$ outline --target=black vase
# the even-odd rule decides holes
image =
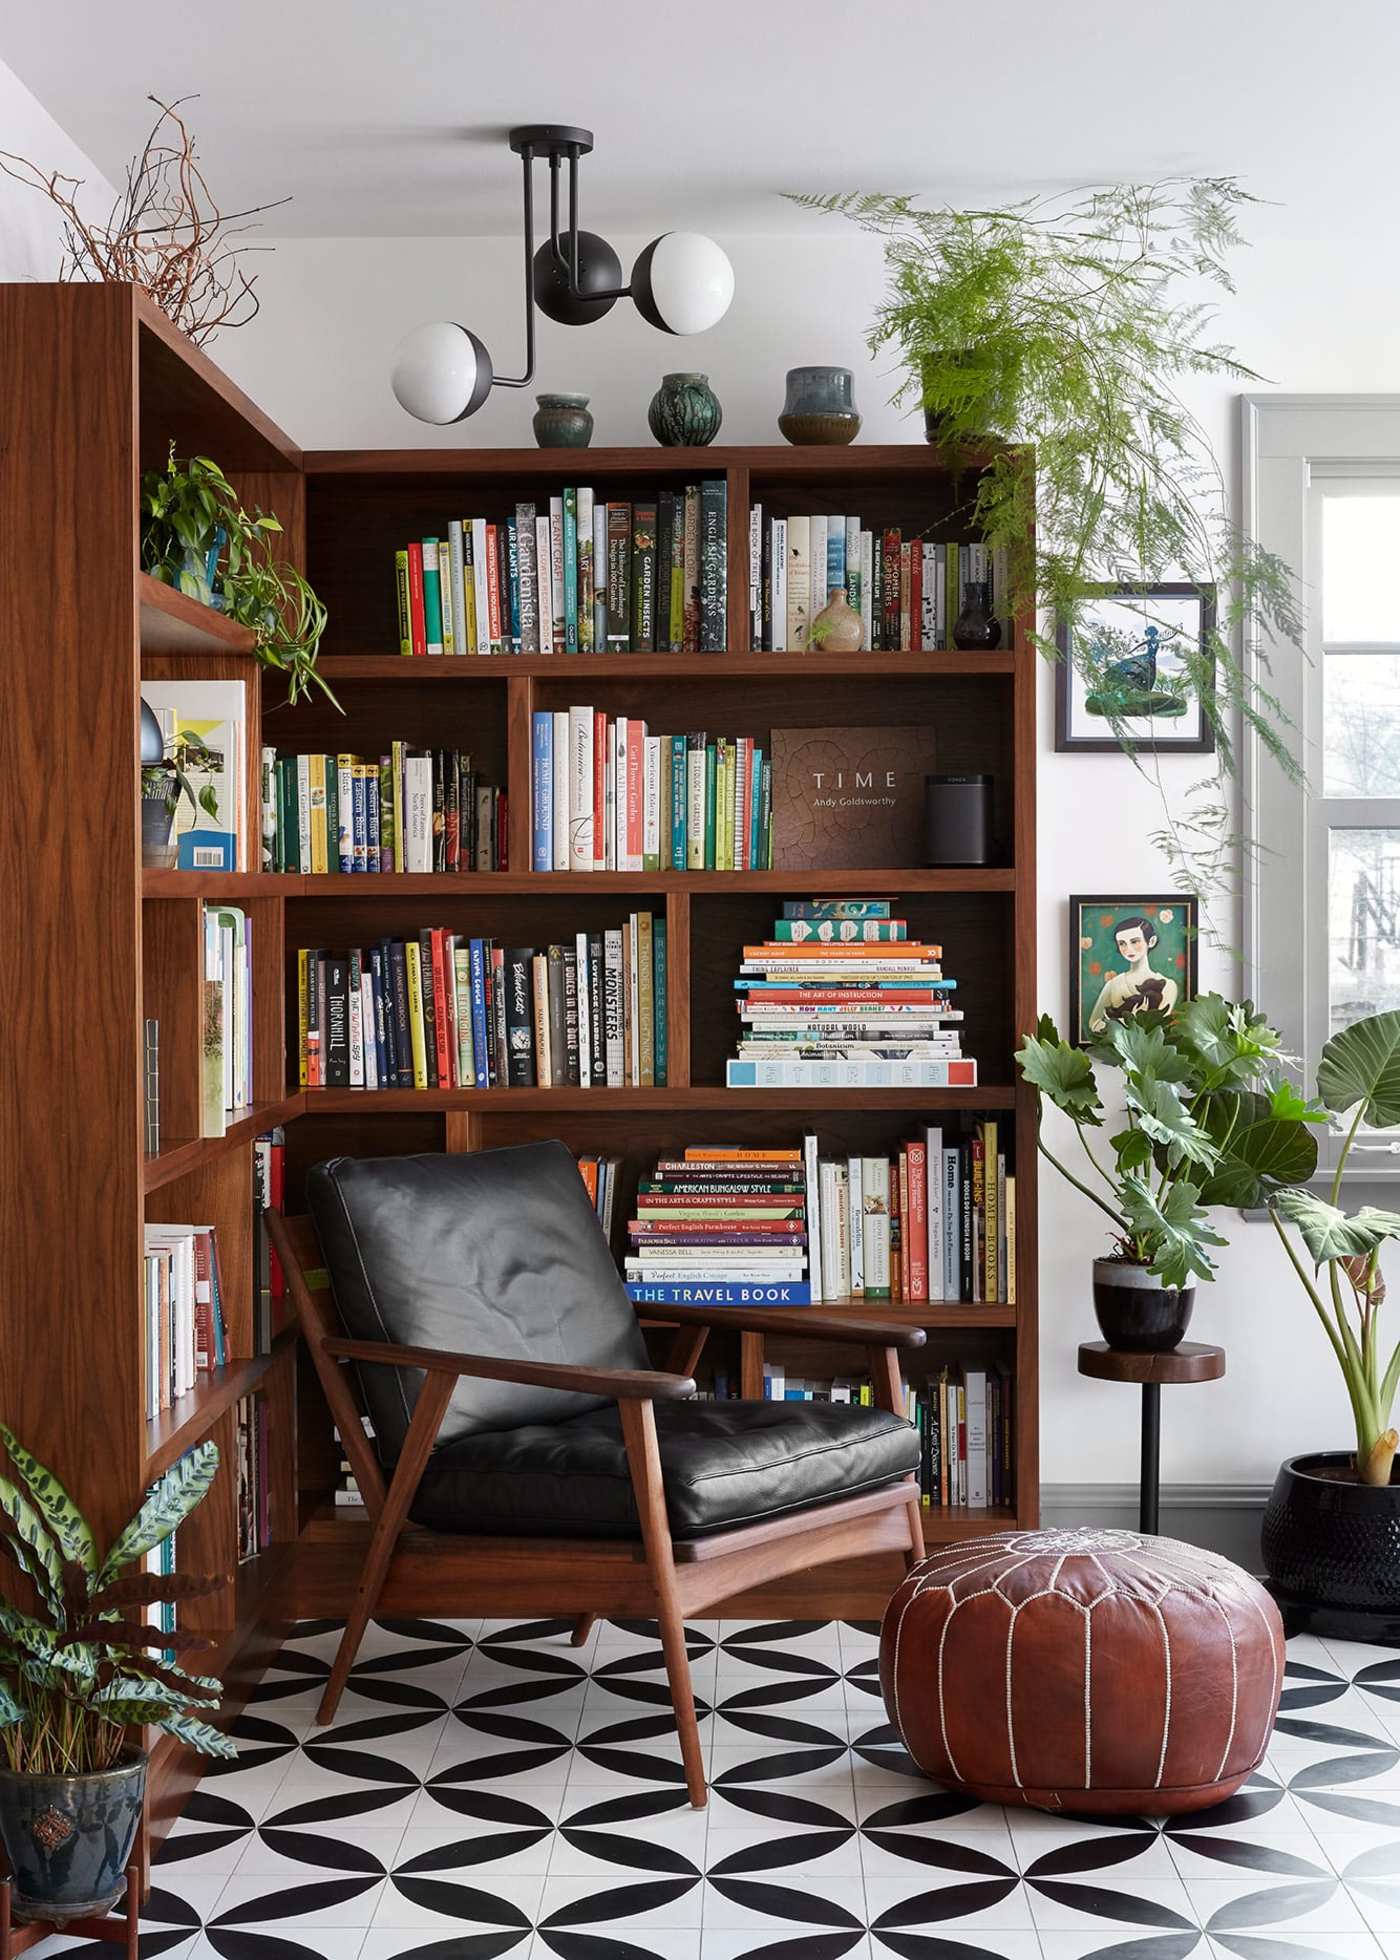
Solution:
[[[0,1836],[14,1876],[17,1918],[58,1921],[103,1915],[122,1897],[123,1882],[143,1804],[148,1762],[142,1753],[108,1771],[72,1776],[39,1776],[0,1770]]]
[[[992,614],[990,606],[990,588],[985,582],[973,581],[965,584],[962,609],[955,622],[952,636],[955,647],[961,650],[993,650],[999,646],[1001,635],[1001,622]]]
[[[1184,1338],[1194,1305],[1195,1287],[1174,1288],[1165,1286],[1142,1266],[1125,1261],[1105,1258],[1093,1262],[1093,1302],[1102,1337],[1111,1348],[1132,1352],[1167,1352],[1176,1348]]]
[[[1351,1452],[1321,1452],[1298,1455],[1282,1463],[1263,1516],[1261,1545],[1268,1586],[1278,1602],[1290,1632],[1308,1629],[1353,1638],[1400,1639],[1400,1484],[1395,1466],[1389,1486],[1370,1486],[1356,1479]]]

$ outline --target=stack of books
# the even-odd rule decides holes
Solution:
[[[807,651],[811,623],[835,589],[845,589],[849,606],[862,616],[866,651],[933,651],[952,648],[952,632],[967,584],[986,585],[994,617],[1008,614],[1009,582],[1005,551],[976,543],[936,542],[892,528],[864,529],[858,516],[765,516],[761,503],[750,507],[749,607],[751,648],[764,651]],[[1002,646],[1011,645],[1011,620],[1002,616]]]
[[[443,533],[409,543],[395,555],[400,654],[411,656],[617,652],[717,652],[726,648],[727,485],[718,477],[633,502],[605,502],[588,486],[568,487],[545,505],[523,500],[503,523],[470,517],[448,522]]]
[[[234,905],[209,902],[204,907],[202,1022],[201,1135],[213,1137],[225,1135],[229,1117],[252,1102],[252,922],[246,912]]]
[[[227,1357],[224,1300],[216,1234],[213,1226],[153,1223],[144,1228],[144,1272],[143,1371],[146,1419],[150,1420],[195,1386],[199,1375],[223,1364]]]
[[[241,1398],[237,1406],[236,1471],[237,1556],[240,1562],[255,1556],[271,1543],[268,1421],[263,1397],[254,1395]]]
[[[845,899],[788,902],[768,941],[745,946],[736,986],[742,1030],[735,1057],[726,1063],[728,1087],[976,1087],[977,1063],[961,1057],[958,1010],[952,1005],[956,982],[943,974],[940,945],[909,941],[906,921],[892,918],[889,900]],[[830,926],[834,936],[811,935],[808,929]],[[861,928],[861,937],[841,936],[847,926]]]
[[[665,1086],[668,1071],[665,916],[634,911],[620,928],[582,933],[544,948],[508,947],[439,927],[340,953],[305,947],[298,951],[299,1082],[302,1086],[383,1089]]]
[[[616,1208],[616,1197],[622,1162],[622,1158],[584,1155],[578,1161],[581,1176],[606,1238],[611,1242]]]
[[[562,711],[535,711],[532,730],[532,868],[537,871],[748,870],[772,866],[772,760],[752,738],[692,733],[656,736],[640,718],[614,718],[585,704]]]
[[[679,1158],[662,1158],[639,1186],[635,1216],[629,1221],[624,1276],[629,1298],[643,1303],[777,1306],[810,1302],[805,1178],[802,1150],[736,1146],[687,1147]]]
[[[353,754],[281,754],[264,747],[261,757],[263,870],[300,874],[491,871],[507,869],[507,798],[504,791],[480,778],[469,753],[446,749],[418,749],[395,739],[381,757],[366,759]]]

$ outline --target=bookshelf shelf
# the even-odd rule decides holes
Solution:
[[[282,891],[288,896],[335,899],[409,896],[566,896],[575,900],[592,892],[654,896],[669,893],[719,895],[747,893],[788,894],[799,884],[805,894],[861,892],[875,894],[1011,892],[1017,879],[1012,867],[918,869],[829,872],[756,871],[539,873],[529,872],[280,875],[264,874],[253,885],[238,884],[238,891]],[[199,874],[148,871],[148,895],[183,892],[207,896],[234,896],[220,880],[199,880]],[[163,881],[176,879],[191,881],[174,888]],[[218,891],[204,889],[212,881]]]
[[[166,657],[185,655],[235,655],[252,657],[256,638],[251,630],[232,621],[219,612],[141,571],[136,576],[140,623],[140,645],[142,653]]]
[[[203,1169],[211,1162],[227,1152],[247,1148],[255,1138],[269,1128],[285,1123],[303,1109],[303,1091],[293,1091],[283,1098],[261,1102],[231,1117],[224,1135],[171,1141],[156,1155],[143,1160],[143,1188],[148,1195]]]
[[[545,1088],[386,1090],[311,1089],[303,1092],[305,1113],[372,1114],[376,1108],[385,1112],[478,1111],[510,1115],[543,1112],[581,1114],[724,1112],[739,1120],[745,1112],[782,1113],[807,1117],[822,1111],[854,1107],[893,1112],[1006,1110],[1015,1107],[1015,1090],[999,1086],[971,1089],[729,1089],[719,1084],[669,1088],[582,1089],[573,1087]]]
[[[222,1415],[262,1381],[282,1353],[291,1347],[295,1337],[289,1332],[279,1335],[271,1353],[227,1364],[202,1376],[197,1386],[146,1424],[146,1476],[153,1481],[212,1429]]]
[[[418,658],[370,653],[344,652],[326,655],[318,665],[330,680],[372,679],[406,684],[499,681],[513,677],[546,680],[654,680],[777,679],[805,681],[862,677],[877,680],[1006,677],[1014,673],[1016,656],[1010,652],[861,653],[848,655],[737,652],[702,655],[646,654],[506,655]]]
[[[299,894],[304,881],[300,877],[257,872],[203,872],[147,868],[142,871],[142,896],[148,898],[182,898],[235,900],[255,897]]]

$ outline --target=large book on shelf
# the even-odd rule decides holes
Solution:
[[[304,452],[132,288],[34,285],[0,287],[0,361],[9,409],[0,460],[0,649],[7,714],[0,718],[0,921],[14,976],[0,1030],[0,1416],[79,1493],[100,1531],[123,1521],[152,1477],[203,1436],[220,1442],[225,1469],[180,1536],[182,1565],[230,1573],[222,1592],[189,1608],[239,1699],[286,1616],[345,1611],[368,1526],[343,1489],[340,1445],[279,1319],[252,1205],[274,1146],[286,1208],[298,1210],[307,1166],[329,1155],[493,1148],[557,1135],[598,1182],[622,1273],[642,1181],[687,1148],[785,1148],[813,1133],[822,1161],[883,1165],[898,1191],[911,1143],[970,1138],[991,1122],[1015,1192],[1014,1286],[853,1298],[848,1310],[925,1326],[909,1407],[949,1415],[944,1381],[998,1382],[1014,1479],[988,1482],[988,1500],[931,1511],[931,1538],[1037,1521],[1035,1121],[1012,1051],[1035,1014],[1035,667],[1022,619],[995,652],[954,651],[895,604],[897,555],[882,563],[880,650],[840,655],[778,646],[772,531],[825,532],[827,557],[862,536],[930,539],[961,563],[976,460],[924,447]],[[976,1077],[944,1086],[725,1086],[740,1029],[734,982],[746,951],[776,937],[775,922],[854,894],[890,901],[912,944],[944,946],[959,981],[960,1043]],[[242,629],[137,570],[139,469],[162,464],[169,446],[219,460],[246,501],[271,509],[330,614],[322,664],[344,712],[316,697],[290,709]],[[1000,856],[978,870],[927,870],[898,842],[783,859],[760,772],[783,732],[932,729],[939,771],[990,774]],[[521,956],[542,959],[545,1018],[522,1033],[522,1065],[480,1075],[448,995],[433,1068],[369,1080],[363,1005],[354,1066],[350,954],[412,944],[481,944]],[[142,869],[135,748],[139,690],[195,680],[243,684],[247,735],[237,746],[243,869]],[[221,1355],[152,1392],[147,1243],[212,1232],[219,1255]],[[569,951],[575,1019],[593,992],[594,949],[636,917],[652,921],[651,962],[636,957],[613,1016],[633,1014],[636,1065],[586,1081],[569,1042]],[[697,1367],[704,1392],[824,1382],[795,1304],[789,1334],[716,1334]],[[466,521],[517,528],[515,615],[497,599],[501,654],[467,652]],[[642,729],[642,869],[620,868],[588,770],[619,725]],[[445,538],[453,652],[430,656],[399,630],[397,553]],[[873,1615],[897,1575],[876,1565],[833,1569],[736,1602],[737,1612]],[[347,1051],[325,1083],[301,1081],[300,981],[310,951],[327,957]],[[460,1612],[472,1578],[412,1538],[386,1612]],[[369,818],[374,793],[395,795],[394,756],[429,760],[412,870]],[[331,758],[337,789],[335,853],[302,854],[300,757]],[[240,981],[219,1063],[217,1120],[204,1112],[206,1004],[233,950]],[[545,573],[553,503],[573,512],[576,578],[571,624]],[[546,719],[570,766],[549,798],[547,870],[535,745]],[[192,1765],[163,1750],[153,1801],[167,1815]],[[147,1112],[147,1023],[159,1023],[158,1111]],[[551,949],[558,949],[564,1020],[549,1021]],[[666,1351],[665,1300],[646,1301],[658,1354]],[[579,528],[591,507],[593,552],[585,574]],[[492,797],[464,829],[463,795]],[[535,1604],[527,1559],[514,1608]],[[824,597],[808,556],[806,610]],[[638,552],[649,580],[634,622]],[[249,1463],[260,1491],[249,1529]]]

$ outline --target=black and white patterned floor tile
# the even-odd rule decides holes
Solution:
[[[1305,1639],[1292,1642],[1280,1722],[1264,1768],[1230,1803],[1181,1820],[1092,1820],[1004,1810],[943,1791],[916,1773],[885,1720],[877,1689],[875,1628],[848,1624],[695,1622],[688,1636],[713,1795],[705,1814],[687,1805],[654,1627],[605,1623],[576,1651],[566,1622],[418,1622],[375,1623],[333,1726],[318,1729],[313,1715],[340,1631],[336,1622],[302,1622],[237,1727],[239,1759],[207,1775],[162,1851],[142,1933],[141,1954],[177,1960],[822,1960],[1302,1960],[1400,1960],[1400,1651]]]

